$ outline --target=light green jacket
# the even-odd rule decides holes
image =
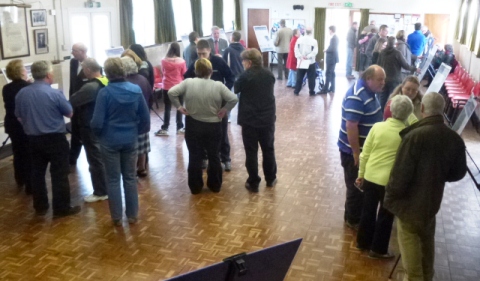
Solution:
[[[393,166],[397,150],[401,142],[401,138],[399,134],[406,126],[402,121],[392,118],[388,118],[386,121],[377,123],[373,126],[368,135],[364,144],[360,157],[359,173],[358,177],[379,185],[384,186],[387,184],[390,176],[390,172]]]

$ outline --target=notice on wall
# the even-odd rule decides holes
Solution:
[[[262,25],[260,26],[255,26],[253,27],[259,47],[262,53],[263,52],[271,52],[275,51],[274,41],[270,38],[269,33],[268,27],[266,25]]]

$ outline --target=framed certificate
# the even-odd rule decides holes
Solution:
[[[20,8],[12,6],[0,8],[0,39],[2,55],[3,59],[8,59],[28,56],[30,55],[29,44],[27,29],[26,12],[25,8]]]

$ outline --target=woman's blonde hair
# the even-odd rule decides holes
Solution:
[[[374,47],[373,53],[374,52],[381,52],[382,48],[382,45],[386,42],[388,41],[384,38],[379,38],[376,43]]]
[[[212,66],[211,62],[208,59],[204,58],[200,58],[202,59],[198,59],[195,63],[195,73],[197,77],[202,78],[209,78],[212,73]]]
[[[6,73],[7,77],[11,80],[19,80],[23,79],[23,73],[22,73],[24,68],[23,61],[20,59],[16,59],[9,62],[6,67]]]
[[[127,56],[132,58],[139,68],[142,64],[142,61],[140,57],[133,51],[129,49],[127,49],[122,53],[121,57]]]

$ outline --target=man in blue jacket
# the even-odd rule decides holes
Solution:
[[[421,56],[424,50],[426,42],[426,39],[421,30],[422,23],[415,23],[415,31],[409,35],[408,34],[407,43],[410,47],[412,54],[412,63],[413,61],[414,63],[418,56]]]

